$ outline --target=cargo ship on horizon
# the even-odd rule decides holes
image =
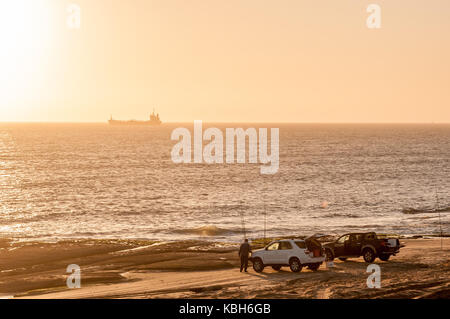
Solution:
[[[111,125],[131,125],[152,126],[157,126],[162,124],[162,122],[160,119],[159,114],[155,114],[155,110],[150,116],[150,119],[146,121],[132,120],[114,120],[112,116],[112,114],[109,121],[107,122]]]

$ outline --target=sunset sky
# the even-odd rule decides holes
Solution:
[[[215,122],[450,122],[450,0],[368,0],[321,0],[126,0],[0,0],[0,122],[19,121],[104,122],[112,115],[118,119],[145,119],[155,106],[163,121],[190,122],[196,119]],[[368,29],[366,8],[371,3],[380,4],[382,11],[381,29]],[[75,2],[82,8],[80,29],[68,29],[66,6]]]

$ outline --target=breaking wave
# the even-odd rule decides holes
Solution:
[[[210,225],[206,225],[208,226],[204,226],[195,228],[192,228],[178,229],[172,231],[179,234],[191,235],[208,236],[210,236],[231,235],[232,234],[242,233],[242,231],[241,230],[220,228],[216,226]]]
[[[413,208],[406,208],[402,210],[402,213],[405,214],[420,214],[446,212],[444,213],[450,212],[450,206],[448,206],[448,207],[436,209],[429,209],[425,208],[421,209]]]

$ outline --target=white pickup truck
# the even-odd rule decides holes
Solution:
[[[284,266],[289,266],[292,272],[300,272],[304,266],[305,266],[314,271],[317,270],[325,259],[325,255],[320,243],[313,239],[299,240],[282,240],[274,241],[269,244],[263,249],[257,250],[253,252],[250,259],[253,265],[253,269],[257,272],[262,272],[266,266],[270,266],[275,270],[279,270]]]

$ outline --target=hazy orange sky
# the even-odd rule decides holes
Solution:
[[[189,0],[2,0],[0,4],[0,121],[106,121],[111,114],[118,119],[145,119],[155,106],[164,121],[190,122],[195,119],[220,122],[450,122],[450,0],[397,0],[393,1],[329,0]],[[71,30],[66,25],[66,5],[76,2],[81,8],[81,30]],[[382,29],[366,28],[367,6],[372,3],[380,4],[382,11]]]

